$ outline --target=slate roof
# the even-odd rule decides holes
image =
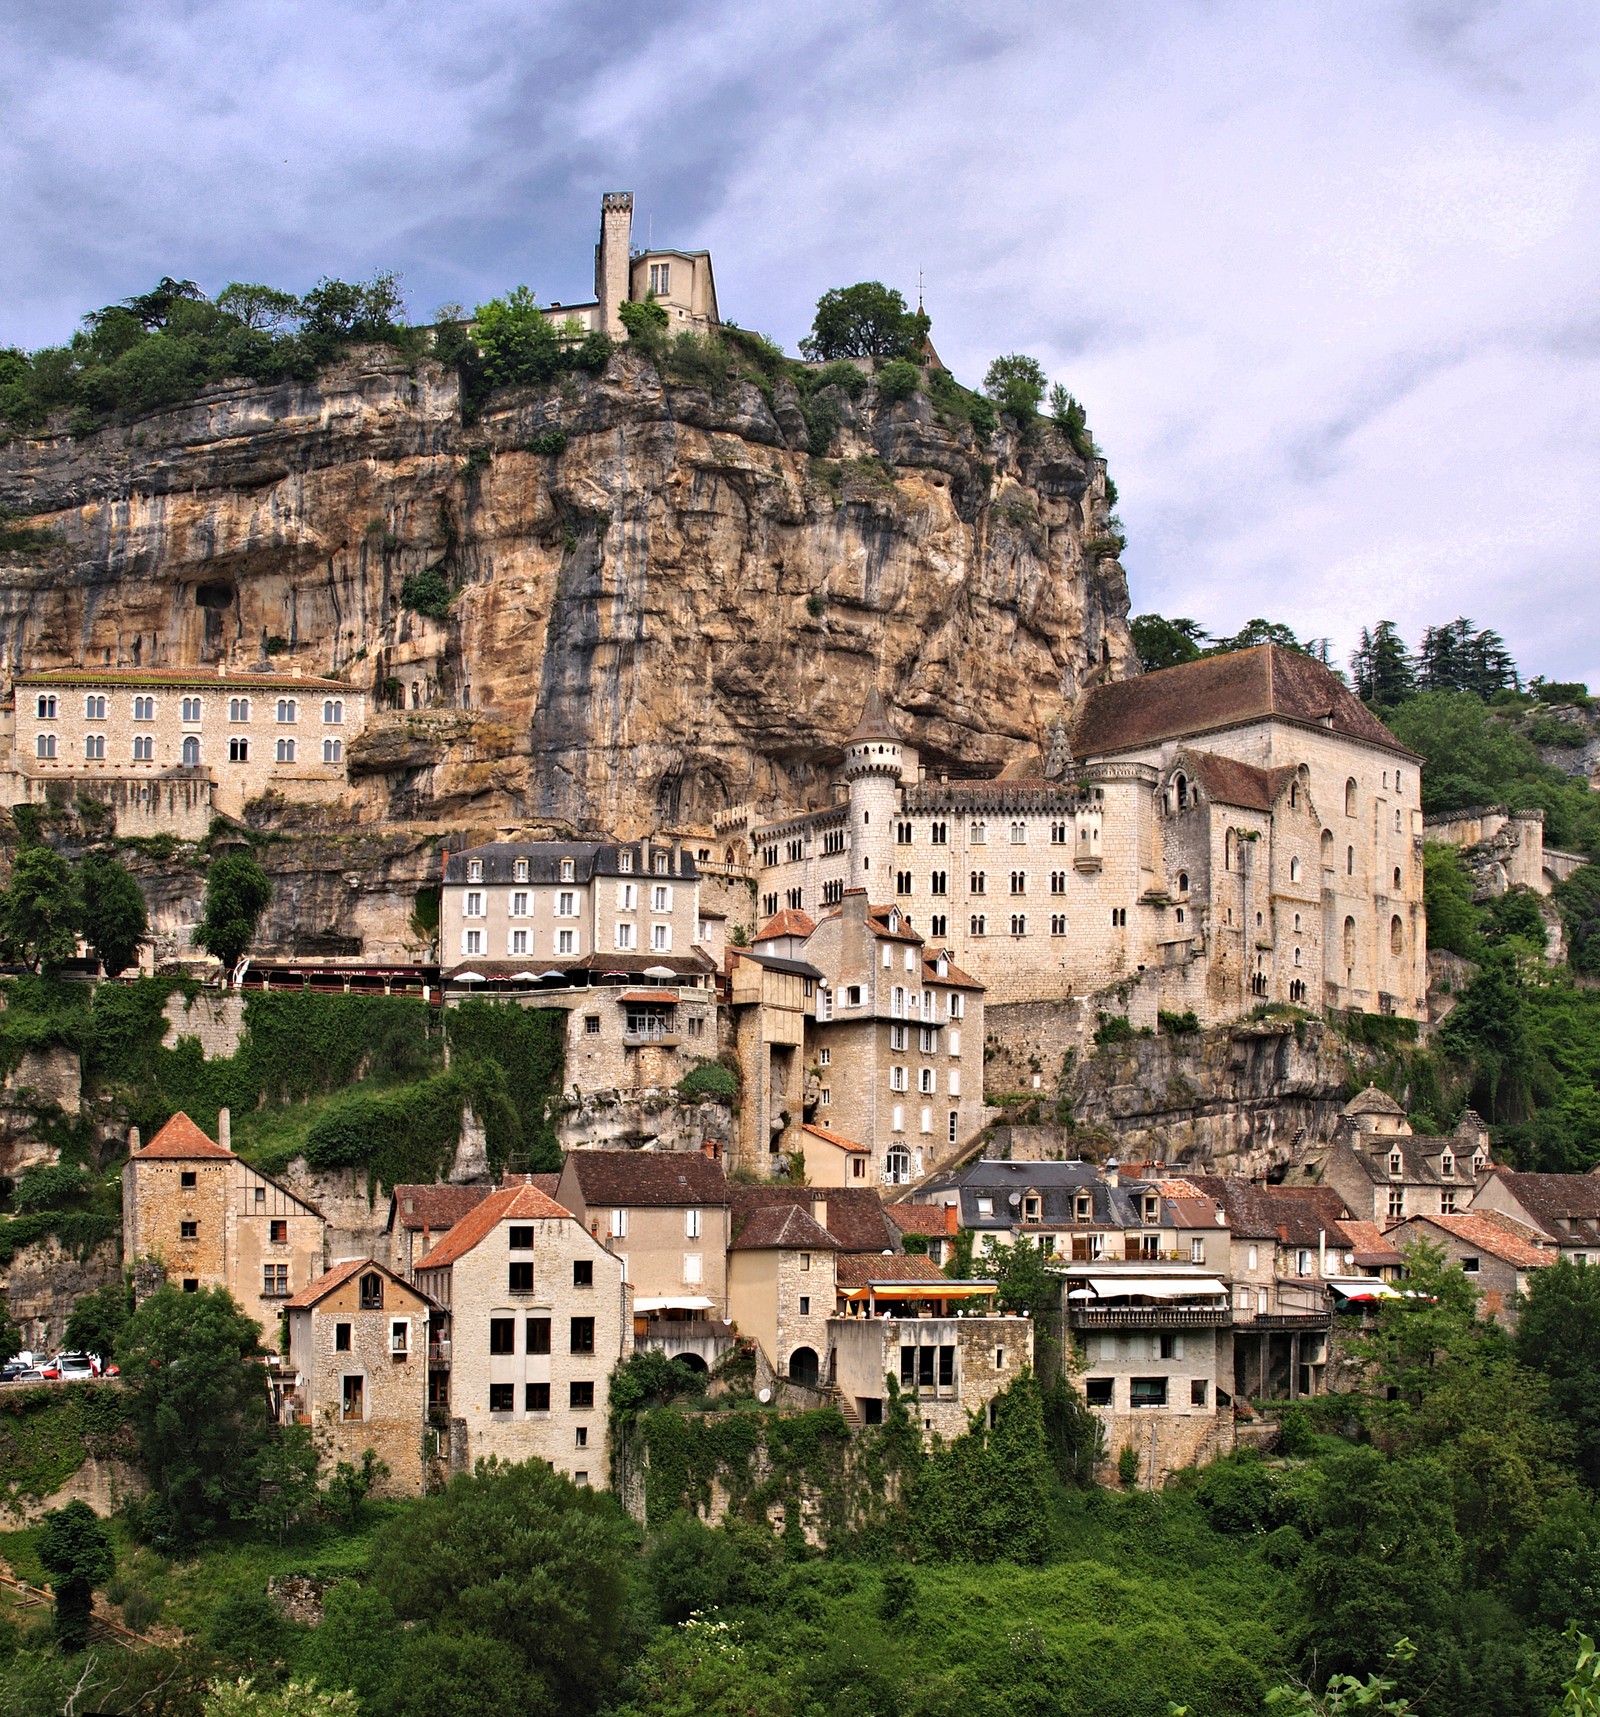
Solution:
[[[495,1191],[473,1208],[452,1227],[446,1237],[415,1265],[417,1271],[427,1271],[450,1265],[484,1239],[502,1220],[576,1219],[570,1211],[534,1187],[519,1186]]]
[[[235,1154],[211,1138],[183,1112],[179,1111],[173,1115],[145,1146],[129,1155],[132,1160],[162,1159],[172,1160],[209,1159],[232,1160]]]
[[[1348,1116],[1375,1115],[1403,1116],[1405,1111],[1395,1099],[1374,1085],[1370,1084],[1344,1107],[1342,1114]]]
[[[1196,661],[1088,689],[1081,701],[1073,723],[1072,751],[1075,758],[1084,759],[1145,747],[1151,744],[1276,718],[1313,726],[1408,757],[1415,756],[1356,698],[1333,672],[1311,658],[1271,644]]]
[[[1450,1138],[1409,1135],[1374,1134],[1357,1141],[1338,1140],[1335,1149],[1347,1151],[1374,1184],[1422,1184],[1471,1189],[1476,1185],[1471,1156],[1458,1151]],[[1438,1161],[1446,1151],[1455,1159],[1453,1173],[1444,1175]],[[1389,1162],[1396,1153],[1401,1157],[1401,1172],[1397,1175],[1390,1173]]]
[[[874,685],[869,690],[856,726],[845,742],[846,746],[869,741],[899,742],[899,736],[891,725],[883,698]]]
[[[755,1208],[743,1219],[730,1246],[730,1250],[838,1250],[838,1241],[798,1205],[786,1203]]]
[[[1292,766],[1265,768],[1204,751],[1186,750],[1183,756],[1190,772],[1209,799],[1219,804],[1270,812],[1278,797],[1299,772]]]
[[[1075,1211],[1078,1192],[1088,1190],[1092,1199],[1092,1216],[1086,1226],[1127,1228],[1144,1225],[1137,1198],[1147,1189],[1137,1182],[1131,1187],[1111,1187],[1096,1164],[1085,1162],[1044,1162],[982,1159],[961,1172],[952,1183],[959,1199],[960,1226],[980,1230],[1005,1230],[1022,1222],[1023,1196],[1036,1192],[1041,1199],[1039,1223],[1028,1226],[1056,1227],[1077,1226]],[[992,1207],[987,1213],[978,1207],[980,1199],[990,1199]]]
[[[1539,1226],[1557,1240],[1590,1244],[1600,1243],[1600,1181],[1590,1175],[1542,1173],[1498,1169],[1494,1172],[1509,1193]]]
[[[1464,1212],[1451,1214],[1431,1214],[1414,1217],[1401,1226],[1430,1225],[1519,1269],[1540,1267],[1554,1262],[1559,1254],[1554,1248],[1537,1244],[1537,1236],[1524,1225],[1493,1220],[1485,1213]]]
[[[446,855],[442,877],[447,884],[466,884],[468,859],[482,862],[482,884],[511,884],[514,880],[514,861],[525,860],[528,864],[530,883],[560,885],[560,861],[572,859],[574,874],[569,886],[586,884],[598,876],[624,876],[641,883],[689,882],[698,878],[695,862],[687,847],[679,850],[679,868],[660,875],[644,863],[643,843],[608,843],[592,841],[556,842],[489,842]],[[651,842],[652,864],[656,854],[665,852],[671,861],[672,847],[669,843]],[[619,856],[625,852],[631,854],[631,870],[622,870]]]
[[[586,1204],[620,1207],[726,1205],[729,1201],[729,1188],[722,1165],[695,1151],[583,1150],[571,1152],[566,1166],[574,1173]]]
[[[432,1299],[377,1260],[367,1257],[341,1261],[285,1302],[285,1310],[310,1309],[337,1288],[358,1274],[374,1269],[389,1281],[433,1305]]]
[[[418,1184],[397,1184],[392,1191],[388,1230],[428,1231],[437,1234],[445,1232],[496,1189],[488,1185]]]
[[[814,1202],[826,1202],[826,1229],[842,1250],[854,1252],[898,1252],[901,1248],[900,1231],[887,1216],[876,1192],[870,1188],[815,1188],[768,1184],[730,1187],[735,1231],[739,1223],[760,1209],[779,1206],[797,1206],[809,1215]]]

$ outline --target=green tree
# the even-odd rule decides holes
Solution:
[[[791,1717],[800,1703],[794,1666],[748,1639],[741,1625],[718,1616],[698,1616],[655,1638],[630,1670],[631,1699],[617,1709],[617,1717]],[[853,1699],[847,1697],[826,1706],[806,1701],[806,1710],[860,1713],[895,1709],[864,1696]]]
[[[642,300],[623,301],[617,308],[619,318],[631,342],[648,346],[660,340],[670,323],[666,308],[653,298]]]
[[[19,1353],[23,1346],[23,1333],[10,1315],[8,1303],[0,1296],[0,1361],[7,1360]]]
[[[526,286],[518,286],[506,295],[478,306],[474,313],[474,332],[482,358],[484,374],[492,385],[501,386],[536,383],[550,379],[560,366],[561,344],[556,330]]]
[[[146,906],[141,890],[131,874],[114,856],[92,852],[84,857],[78,868],[78,892],[81,903],[81,927],[85,939],[107,975],[113,977],[135,963],[148,926]]]
[[[999,1311],[1009,1314],[1027,1314],[1038,1325],[1047,1328],[1060,1316],[1062,1278],[1052,1271],[1042,1250],[1024,1239],[1018,1239],[1014,1244],[1000,1247],[988,1263],[987,1269],[997,1282],[996,1300]]]
[[[1154,613],[1134,617],[1129,625],[1142,671],[1151,672],[1198,659],[1204,653],[1208,638],[1198,623],[1188,618],[1167,619]]]
[[[109,1582],[115,1568],[115,1554],[107,1531],[86,1503],[76,1500],[43,1516],[37,1543],[38,1559],[52,1581],[55,1603],[55,1633],[63,1651],[80,1652],[88,1643],[93,1591]]]
[[[32,972],[58,965],[76,956],[80,902],[70,867],[53,849],[42,845],[28,845],[19,850],[14,861],[11,884],[0,896],[0,947],[9,957],[23,961]]]
[[[627,1606],[629,1529],[611,1497],[574,1486],[538,1461],[518,1466],[486,1461],[383,1527],[373,1548],[373,1574],[403,1621],[428,1621],[437,1633],[476,1633],[506,1649],[521,1666],[514,1681],[522,1710],[535,1714],[589,1710],[612,1684],[617,1670]]]
[[[114,1357],[118,1341],[132,1311],[131,1286],[121,1281],[105,1284],[75,1301],[65,1329],[65,1340],[68,1350],[92,1354],[107,1362]]]
[[[1407,1293],[1380,1300],[1370,1328],[1349,1342],[1353,1358],[1370,1369],[1369,1387],[1379,1418],[1397,1432],[1420,1407],[1444,1362],[1475,1356],[1488,1331],[1476,1321],[1477,1293],[1460,1268],[1449,1264],[1443,1247],[1418,1240],[1405,1245]]]
[[[1469,1059],[1474,1069],[1473,1104],[1491,1121],[1513,1121],[1529,1113],[1532,1080],[1535,1072],[1535,1051],[1529,1028],[1526,994],[1512,948],[1498,946],[1487,949],[1476,976],[1463,992],[1440,1032],[1440,1044],[1449,1052]]]
[[[909,398],[919,390],[923,383],[923,374],[918,365],[906,359],[898,358],[885,364],[876,377],[880,396],[885,399],[893,401]]]
[[[1049,392],[1050,413],[1053,422],[1080,457],[1086,460],[1098,456],[1098,450],[1088,428],[1085,408],[1061,383],[1051,385]],[[1107,478],[1107,498],[1112,506],[1116,502],[1115,485]]]
[[[522,1717],[523,1713],[544,1709],[535,1690],[532,1700],[525,1699],[521,1682],[524,1667],[513,1645],[486,1632],[452,1633],[429,1630],[412,1635],[401,1649],[391,1711],[395,1717]]]
[[[202,1707],[203,1717],[358,1717],[359,1708],[355,1695],[345,1690],[332,1691],[321,1688],[313,1681],[290,1680],[282,1685],[257,1687],[253,1678],[242,1677],[231,1682],[219,1680],[212,1681]]]
[[[1285,624],[1258,617],[1250,620],[1234,635],[1214,638],[1206,654],[1225,654],[1269,644],[1301,654],[1319,654],[1311,644],[1304,642]]]
[[[403,323],[403,298],[397,273],[382,270],[364,282],[348,282],[324,276],[304,296],[299,305],[303,328],[314,340],[329,343],[388,340]]]
[[[324,1686],[347,1688],[355,1692],[365,1717],[378,1717],[392,1708],[398,1669],[395,1646],[400,1627],[388,1598],[374,1586],[346,1579],[326,1593],[322,1621],[313,1633],[306,1652],[306,1666]]]
[[[1383,620],[1371,632],[1363,626],[1358,647],[1349,661],[1355,694],[1365,702],[1383,707],[1392,707],[1404,701],[1415,691],[1415,676],[1409,653],[1393,621]]]
[[[1424,845],[1424,894],[1428,948],[1448,951],[1472,960],[1483,952],[1480,918],[1473,900],[1473,884],[1459,847],[1431,842]]]
[[[364,1450],[359,1465],[339,1460],[323,1492],[323,1504],[348,1528],[353,1528],[359,1520],[364,1502],[378,1482],[389,1476],[390,1469],[371,1448]]]
[[[817,303],[811,334],[800,342],[801,353],[810,361],[823,362],[844,358],[918,359],[930,324],[921,312],[909,312],[902,294],[875,280],[825,292]]]
[[[266,1443],[258,1458],[256,1476],[259,1492],[249,1511],[251,1519],[275,1536],[280,1547],[292,1529],[315,1515],[320,1498],[318,1486],[318,1455],[309,1426],[288,1424]]]
[[[116,1346],[141,1468],[153,1489],[137,1510],[144,1533],[158,1543],[183,1544],[208,1535],[253,1504],[257,1457],[268,1433],[269,1419],[265,1375],[256,1358],[260,1350],[259,1328],[223,1288],[184,1293],[168,1286],[147,1297],[129,1319]]]
[[[298,322],[301,311],[300,299],[291,293],[260,284],[231,282],[219,292],[215,301],[218,309],[236,318],[245,328],[277,334]]]
[[[1388,715],[1386,722],[1402,743],[1428,760],[1422,776],[1422,805],[1429,814],[1496,802],[1540,771],[1537,753],[1528,741],[1492,719],[1482,700],[1468,691],[1424,690]]]
[[[1010,413],[1021,424],[1031,423],[1046,392],[1046,378],[1042,366],[1032,357],[1022,354],[1010,354],[993,360],[986,371],[983,386],[985,394],[1003,411]]]
[[[1600,1268],[1575,1265],[1565,1258],[1530,1274],[1528,1291],[1520,1307],[1513,1347],[1519,1362],[1546,1380],[1553,1412],[1573,1429],[1578,1466],[1590,1488],[1600,1489]]]
[[[1417,654],[1416,683],[1425,691],[1470,693],[1485,701],[1501,690],[1521,687],[1517,667],[1499,634],[1491,630],[1474,630],[1473,622],[1461,616],[1446,625],[1426,628]]]
[[[195,933],[195,942],[231,969],[248,950],[255,937],[263,914],[272,899],[272,882],[250,854],[233,852],[213,860],[207,868],[203,918]]]
[[[684,1623],[692,1614],[713,1612],[725,1606],[741,1579],[741,1557],[727,1534],[707,1527],[698,1517],[681,1512],[672,1516],[653,1536],[646,1557],[646,1584],[660,1622],[670,1626]]]
[[[1600,865],[1591,863],[1583,866],[1556,887],[1555,894],[1568,946],[1568,962],[1573,971],[1589,976],[1600,976]]]

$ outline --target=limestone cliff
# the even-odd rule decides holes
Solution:
[[[13,440],[0,448],[0,505],[59,535],[59,547],[0,557],[0,668],[258,660],[346,677],[373,690],[385,710],[352,749],[348,821],[383,826],[561,824],[634,833],[656,824],[703,822],[726,804],[817,801],[870,684],[877,683],[926,760],[996,764],[1031,748],[1089,675],[1133,672],[1125,582],[1106,528],[1105,472],[1046,426],[1024,439],[1002,427],[984,448],[966,423],[940,420],[924,394],[897,403],[830,390],[842,425],[826,459],[810,458],[800,398],[790,383],[731,380],[718,389],[666,381],[651,362],[623,349],[604,372],[499,394],[466,426],[455,372],[376,349],[358,352],[310,385],[225,384],[126,427]],[[443,620],[402,605],[402,585],[428,571],[454,593]]]

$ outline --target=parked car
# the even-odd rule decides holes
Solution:
[[[30,1367],[18,1373],[11,1381],[20,1384],[28,1384],[40,1382],[47,1380],[46,1373],[43,1369],[36,1367]]]
[[[28,1364],[20,1360],[12,1360],[0,1365],[0,1384],[7,1383],[14,1381],[31,1368]]]
[[[82,1353],[65,1353],[57,1356],[53,1363],[59,1378],[79,1380],[92,1378],[99,1375],[99,1362],[90,1355]]]

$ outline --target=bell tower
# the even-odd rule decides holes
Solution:
[[[599,308],[601,330],[614,337],[621,337],[624,333],[617,306],[630,297],[630,265],[633,194],[629,192],[608,192],[603,194],[600,236],[595,255],[595,293]]]
[[[870,900],[875,887],[887,899],[893,824],[903,759],[900,739],[891,726],[881,694],[874,686],[868,693],[858,725],[846,741],[844,776],[848,789],[850,848],[849,887],[865,889]]]

